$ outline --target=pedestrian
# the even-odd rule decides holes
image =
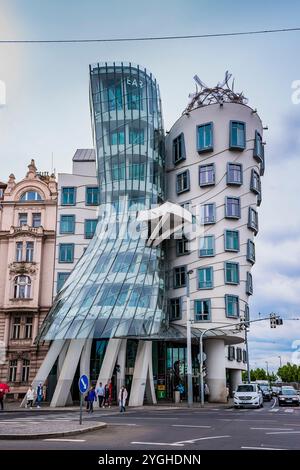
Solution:
[[[40,382],[37,388],[36,392],[36,396],[37,408],[40,408],[41,402],[42,402],[44,397],[43,386],[41,382]]]
[[[100,409],[103,405],[105,398],[105,390],[102,384],[102,382],[100,382],[99,385],[96,390],[97,395],[99,403],[99,407]]]
[[[226,394],[227,402],[229,402],[230,390],[228,384],[226,387]]]
[[[3,411],[4,407],[4,400],[5,390],[1,388],[0,391],[0,403],[1,411]]]
[[[177,386],[176,388],[178,392],[179,390],[180,396],[180,402],[184,401],[183,400],[183,397],[185,390],[184,386],[182,382],[180,382]]]
[[[109,393],[108,402],[109,408],[111,408],[112,398],[113,387],[112,386],[112,382],[110,379],[108,383]]]
[[[28,408],[32,409],[35,397],[35,392],[32,386],[30,386],[26,394],[26,398],[27,402],[25,406],[26,408],[30,407]]]
[[[94,401],[98,400],[97,399],[96,394],[95,387],[91,387],[88,393],[87,398],[87,408],[89,413],[93,413],[93,409]]]
[[[205,401],[208,401],[209,396],[210,392],[209,388],[207,383],[205,383],[204,388]]]
[[[104,388],[104,402],[103,407],[109,406],[109,384],[107,383]]]
[[[119,402],[120,412],[124,412],[126,411],[125,406],[126,406],[126,402],[128,395],[128,393],[125,386],[122,386],[119,393]]]

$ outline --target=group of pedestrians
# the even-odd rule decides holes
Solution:
[[[31,385],[27,391],[26,396],[26,401],[25,408],[29,408],[32,409],[34,405],[35,401],[38,409],[39,407],[40,409],[42,401],[46,400],[45,399],[46,392],[44,387],[43,387],[42,383],[39,383],[39,384],[36,389],[36,391]]]
[[[107,408],[105,407],[111,408],[112,398],[112,383],[110,380],[104,387],[101,381],[97,387],[97,389],[95,386],[91,387],[87,394],[85,398],[86,404],[86,409],[89,413],[93,413],[94,409],[94,402],[98,400],[99,408]],[[119,402],[120,412],[125,412],[126,402],[128,395],[128,393],[125,386],[122,386],[119,393],[119,398],[118,396]]]

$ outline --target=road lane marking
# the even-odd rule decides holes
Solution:
[[[198,442],[196,441],[206,440],[215,439],[228,438],[232,437],[229,435],[225,435],[221,436],[212,436],[202,437],[200,438],[176,442],[176,444],[193,443]]]
[[[277,402],[276,398],[274,398],[274,402],[271,408],[275,408],[273,407],[275,406]]]
[[[266,447],[256,447],[252,446],[254,447],[246,446],[241,446],[241,449],[245,449],[258,450],[287,450],[282,448]]]
[[[270,435],[277,434],[300,434],[300,431],[288,431],[284,430],[286,431],[267,432],[266,434]]]
[[[267,411],[271,412],[278,412],[279,410],[279,408],[273,408]]]
[[[283,411],[286,413],[294,413],[294,409],[287,409]]]
[[[211,426],[199,425],[185,425],[177,424],[173,424],[172,427],[181,427],[196,428],[211,428]]]
[[[254,430],[260,430],[281,431],[293,431],[293,428],[289,429],[285,428],[270,428],[256,427],[252,427],[249,429]]]
[[[135,423],[116,423],[112,422],[114,423],[109,423],[109,426],[130,426],[139,427],[141,426]]]
[[[156,420],[160,419],[165,420],[177,420],[180,418],[176,417],[165,417],[161,418],[153,417],[132,417],[129,419],[137,419],[146,420],[144,419],[152,420]]]
[[[185,444],[178,443],[174,443],[156,442],[146,442],[134,441],[130,443],[132,444],[147,445],[151,445],[168,446],[174,446],[183,447],[184,445]]]
[[[49,439],[44,439],[44,441],[61,442],[86,442],[86,440],[80,439],[75,439],[59,438],[47,438]]]

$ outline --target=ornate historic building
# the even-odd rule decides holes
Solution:
[[[25,178],[16,183],[15,175],[11,174],[7,184],[1,184],[0,207],[0,340],[3,351],[0,367],[0,380],[9,384],[11,393],[16,397],[21,396],[26,392],[46,354],[48,347],[48,343],[34,345],[34,339],[52,303],[53,276],[55,249],[55,238],[57,195],[57,186],[54,175],[37,172],[34,160],[31,160]]]

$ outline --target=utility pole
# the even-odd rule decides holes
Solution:
[[[281,356],[278,356],[280,363],[280,369],[282,367],[282,363]]]
[[[190,281],[189,277],[193,272],[193,270],[188,270],[186,277],[186,318],[187,340],[187,383],[188,407],[193,407],[193,396],[192,375],[192,359],[191,336],[191,319],[190,296]]]
[[[249,383],[251,382],[250,369],[249,354],[248,341],[248,337],[247,332],[248,334],[247,325],[245,325],[245,339],[246,351],[247,369],[247,382]]]

